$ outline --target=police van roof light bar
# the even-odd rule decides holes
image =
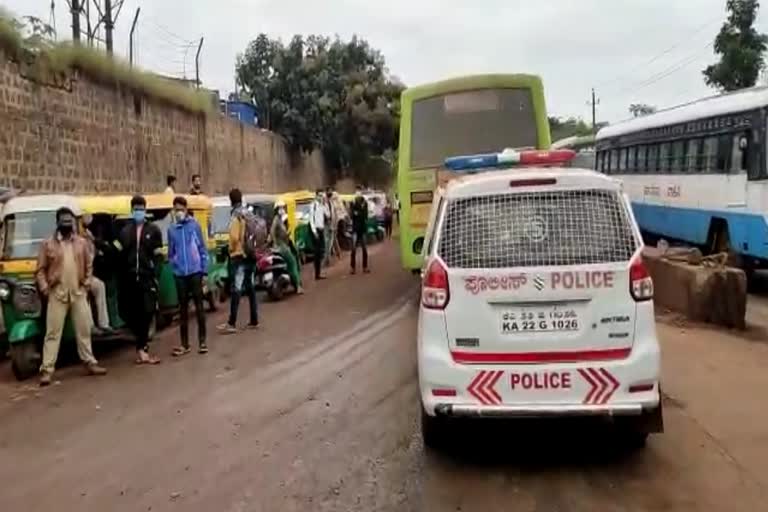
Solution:
[[[547,166],[567,163],[575,157],[575,151],[565,149],[557,150],[525,150],[521,151],[506,149],[500,153],[482,154],[450,157],[445,160],[444,165],[450,171],[469,171],[498,168],[506,168],[514,166]]]

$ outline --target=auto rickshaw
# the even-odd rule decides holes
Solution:
[[[301,190],[281,194],[277,196],[276,200],[282,200],[286,205],[286,212],[288,216],[288,230],[301,260],[304,261],[307,255],[313,254],[313,238],[310,231],[309,218],[312,203],[315,197],[314,193],[308,190]]]
[[[0,305],[3,310],[4,324],[10,349],[12,371],[18,380],[29,378],[38,372],[41,359],[41,348],[45,330],[43,302],[38,291],[34,276],[37,266],[37,258],[42,242],[53,234],[56,228],[56,210],[66,206],[79,218],[81,214],[80,206],[75,197],[67,195],[27,195],[12,198],[4,204],[2,215],[2,249],[0,255]],[[74,340],[74,332],[71,322],[67,319],[62,336],[63,343]]]

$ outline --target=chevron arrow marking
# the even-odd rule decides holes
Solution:
[[[610,388],[603,396],[601,404],[604,404],[608,402],[620,385],[619,381],[609,372],[605,369],[601,367],[600,372],[610,384]]]
[[[589,385],[590,389],[582,402],[586,405],[604,405],[610,400],[620,385],[619,381],[608,371],[604,368],[589,368],[577,370],[580,374]]]
[[[609,386],[609,385],[598,371],[593,368],[588,368],[587,370],[593,378],[598,384],[598,390],[593,397],[592,404],[597,405],[602,403],[602,398]]]
[[[497,392],[494,387],[503,374],[503,371],[488,371],[482,370],[471,381],[467,389],[469,393],[484,405],[498,405],[502,403],[502,398]]]
[[[590,404],[593,397],[598,388],[597,384],[592,378],[587,371],[583,369],[579,369],[578,371],[583,378],[587,381],[590,386],[590,390],[584,399],[582,404]]]

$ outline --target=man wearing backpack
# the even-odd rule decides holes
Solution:
[[[259,241],[259,223],[255,216],[242,205],[242,194],[240,190],[235,188],[230,191],[229,196],[232,208],[230,221],[229,236],[230,273],[232,285],[231,292],[230,314],[227,322],[218,326],[219,330],[226,334],[237,333],[237,319],[241,295],[245,293],[248,297],[250,318],[247,328],[255,328],[259,326],[257,299],[253,283],[253,278],[256,262],[254,253]],[[266,229],[264,225],[263,241],[266,245]]]

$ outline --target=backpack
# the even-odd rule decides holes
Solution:
[[[259,216],[248,210],[244,210],[241,215],[244,225],[243,249],[246,256],[253,259],[257,259],[259,255],[267,249],[268,231],[265,220]]]

